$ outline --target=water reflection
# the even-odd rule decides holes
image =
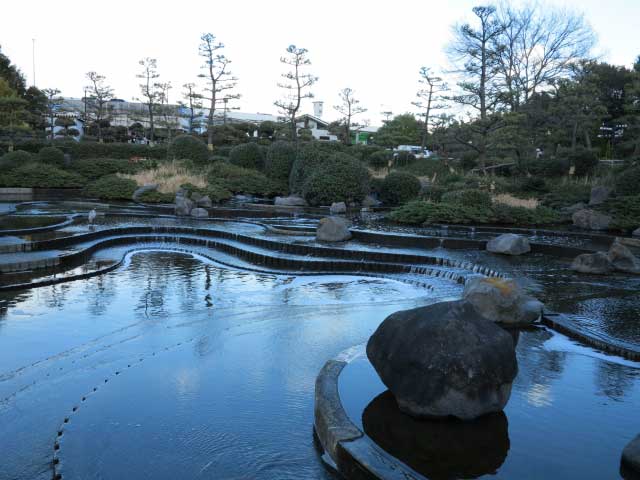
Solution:
[[[483,475],[495,473],[503,464],[507,456],[510,446],[507,417],[503,412],[487,415],[472,421],[461,421],[453,419],[437,420],[417,420],[400,412],[394,397],[389,390],[374,399],[365,409],[362,415],[362,423],[366,434],[389,453],[404,462],[415,470],[431,479],[477,478]]]

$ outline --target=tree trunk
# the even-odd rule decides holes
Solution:
[[[592,147],[592,145],[590,137],[587,129],[585,128],[583,132],[584,133],[585,141],[585,145],[587,149],[591,149]]]
[[[572,137],[571,148],[572,152],[575,152],[576,147],[577,139],[578,121],[574,121],[572,132]]]

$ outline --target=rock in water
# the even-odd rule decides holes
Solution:
[[[616,239],[611,246],[608,252],[608,257],[614,269],[620,271],[628,273],[640,274],[640,260],[634,256],[632,252],[617,239]]]
[[[339,242],[351,239],[351,234],[349,229],[351,225],[347,219],[342,217],[325,217],[320,220],[316,232],[316,238],[318,241],[331,242]]]
[[[202,208],[195,208],[190,211],[191,216],[200,218],[204,218],[208,217],[208,212],[206,209]]]
[[[212,206],[212,202],[209,196],[207,195],[201,197],[196,201],[196,205],[197,207],[206,208],[211,208]]]
[[[275,197],[274,206],[288,206],[303,207],[307,205],[306,201],[303,198],[296,196],[280,197]]]
[[[612,191],[608,188],[603,186],[596,186],[591,189],[589,205],[591,206],[603,204],[609,197]]]
[[[494,238],[487,242],[486,248],[489,252],[510,255],[520,255],[531,251],[529,240],[523,236],[511,233],[507,233]]]
[[[386,318],[370,338],[366,349],[368,357],[383,382],[395,396],[401,411],[416,417],[440,417],[453,416],[467,420],[489,413],[502,411],[510,397],[511,387],[518,370],[513,340],[505,330],[481,316],[470,303],[462,301],[440,303],[410,310],[396,312]]]
[[[598,252],[591,254],[582,254],[577,256],[573,261],[571,267],[572,270],[582,273],[599,274],[604,274],[611,273],[613,269],[613,265],[612,265],[608,255],[602,252]]]
[[[346,204],[343,202],[335,202],[331,204],[330,209],[330,213],[333,214],[342,214],[346,213],[347,209]]]
[[[575,212],[572,216],[572,220],[574,225],[580,228],[590,230],[607,230],[612,220],[610,216],[589,209],[586,209]]]
[[[640,435],[637,435],[632,441],[627,444],[623,451],[622,456],[622,464],[633,471],[636,474],[640,476]]]
[[[185,196],[176,194],[175,201],[175,214],[184,216],[189,215],[191,211],[194,207],[194,202],[190,199]]]
[[[538,319],[542,313],[544,306],[540,301],[525,294],[515,281],[495,278],[471,277],[466,281],[463,293],[463,299],[472,304],[479,313],[488,320],[499,323],[520,325],[532,323]]]

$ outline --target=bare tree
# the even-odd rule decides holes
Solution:
[[[213,150],[214,122],[214,115],[217,105],[224,102],[226,104],[232,98],[238,99],[240,94],[221,93],[234,88],[237,84],[237,78],[233,76],[229,70],[229,65],[231,61],[218,51],[224,48],[224,44],[216,41],[216,37],[210,33],[206,33],[201,36],[201,43],[199,47],[199,53],[204,59],[203,68],[207,73],[199,75],[207,80],[208,85],[206,89],[209,93],[208,138],[208,146],[209,150]]]
[[[419,108],[424,112],[418,115],[424,117],[424,123],[421,147],[423,151],[426,146],[432,112],[446,108],[444,101],[440,94],[447,90],[447,86],[441,77],[437,76],[431,74],[430,69],[423,66],[420,70],[420,78],[419,83],[424,86],[417,93],[418,100],[411,103]]]
[[[50,139],[52,143],[54,139],[55,114],[56,115],[63,103],[63,98],[58,95],[62,92],[58,89],[52,88],[48,88],[42,90],[42,91],[46,97],[46,104],[45,109],[46,115],[48,119],[48,123],[50,127]]]
[[[339,96],[342,103],[334,106],[334,109],[339,112],[342,116],[341,122],[344,129],[344,137],[343,142],[347,145],[351,145],[351,133],[352,127],[356,128],[361,128],[362,125],[353,122],[353,117],[367,111],[367,108],[362,107],[358,104],[361,102],[354,97],[354,91],[350,88],[345,88],[339,92]]]
[[[547,88],[558,79],[568,77],[577,63],[582,59],[588,56],[595,43],[595,35],[583,16],[565,9],[546,6],[542,10],[537,4],[526,4],[517,10],[508,4],[503,4],[498,13],[500,23],[503,27],[501,34],[492,39],[493,44],[492,48],[496,53],[496,66],[501,82],[500,87],[506,91],[504,102],[514,112],[537,91]]]
[[[106,77],[93,71],[89,71],[86,75],[91,84],[86,88],[91,94],[86,100],[90,110],[93,115],[95,123],[97,127],[98,137],[98,142],[103,143],[102,127],[103,121],[107,119],[108,115],[108,106],[110,101],[114,97],[112,88],[105,84]]]
[[[189,112],[189,116],[188,131],[190,134],[193,133],[194,123],[196,115],[196,109],[202,109],[202,95],[196,91],[196,83],[188,83],[183,85],[184,90],[183,93],[183,98],[186,102],[179,102],[183,107],[187,108]]]
[[[155,139],[155,129],[154,116],[157,105],[160,99],[161,92],[158,85],[155,81],[160,76],[157,71],[157,59],[146,57],[138,62],[142,67],[142,71],[136,77],[142,79],[140,86],[142,96],[144,97],[142,101],[147,106],[150,130],[150,136],[149,141],[152,146]]]
[[[176,108],[169,103],[169,91],[173,88],[170,81],[163,83],[158,83],[157,86],[159,90],[159,99],[158,112],[160,116],[162,127],[166,129],[167,135],[167,140],[170,142],[172,138],[172,129],[176,129],[178,125]]]
[[[288,119],[290,123],[291,133],[292,140],[297,141],[296,115],[300,108],[302,100],[308,98],[313,98],[313,94],[308,90],[319,78],[309,73],[303,73],[303,69],[311,64],[307,49],[302,48],[298,48],[294,45],[290,45],[287,49],[287,55],[280,58],[281,63],[291,66],[294,70],[281,74],[286,81],[277,85],[285,91],[284,98],[273,103]]]

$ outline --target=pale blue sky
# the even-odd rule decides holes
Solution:
[[[482,2],[468,0],[430,1],[327,0],[311,2],[285,0],[269,2],[256,0],[226,1],[215,0],[174,2],[113,0],[108,2],[69,0],[55,3],[31,0],[4,4],[0,46],[32,81],[32,38],[36,38],[36,78],[38,87],[58,87],[67,96],[81,97],[87,71],[94,70],[105,75],[119,97],[129,100],[138,95],[137,61],[144,56],[157,57],[162,81],[172,81],[171,100],[177,100],[183,83],[197,80],[200,62],[197,52],[200,33],[211,32],[227,45],[226,54],[233,62],[233,70],[240,80],[238,91],[244,96],[238,103],[242,111],[276,113],[273,103],[280,95],[276,84],[283,69],[278,59],[290,43],[309,49],[313,64],[311,71],[321,78],[313,90],[317,100],[325,101],[325,118],[335,117],[332,107],[338,100],[338,91],[347,86],[353,88],[369,111],[362,116],[377,124],[384,109],[399,113],[411,111],[417,85],[419,67],[424,65],[437,69],[445,67],[443,47],[449,40],[451,24],[469,16],[471,7]],[[608,62],[630,65],[639,53],[640,0],[565,0],[545,3],[582,10],[599,37],[597,52]],[[303,110],[312,112],[308,101]]]

